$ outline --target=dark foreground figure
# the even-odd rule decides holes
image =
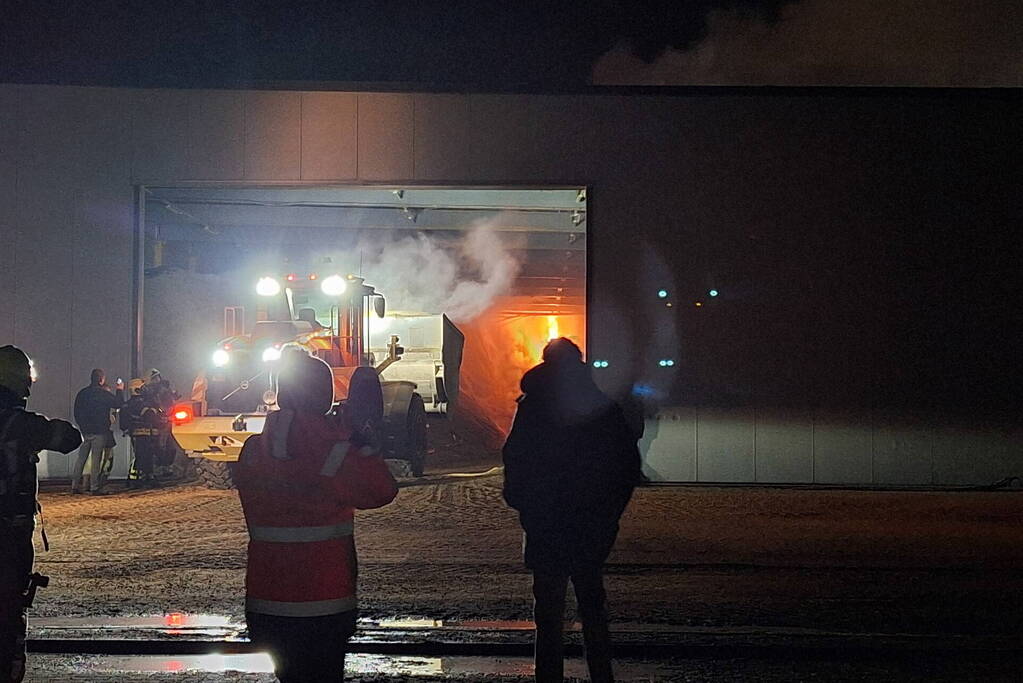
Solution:
[[[269,415],[262,433],[247,439],[234,473],[249,534],[246,582],[246,618],[251,641],[266,646],[274,660],[276,673],[282,683],[311,683],[342,681],[347,641],[354,632],[357,614],[356,591],[357,564],[353,532],[354,510],[379,507],[393,501],[398,486],[377,450],[359,443],[356,436],[327,416],[333,400],[333,377],[328,365],[299,351],[286,351],[277,378],[277,402],[281,409]]]
[[[37,489],[36,472],[39,451],[46,449],[68,454],[82,443],[81,435],[69,422],[50,419],[24,409],[33,383],[31,361],[21,350],[11,346],[0,347],[0,683],[23,681],[25,669],[26,612],[37,585],[44,585],[45,577],[32,574],[34,519],[37,509],[36,493]]]
[[[543,351],[543,362],[526,373],[521,380],[522,393],[512,430],[504,446],[505,481],[504,496],[509,505],[518,511],[525,534],[525,564],[533,571],[534,619],[536,624],[535,669],[537,682],[563,681],[563,614],[568,582],[572,582],[576,594],[591,681],[600,683],[613,680],[602,569],[618,533],[618,522],[639,479],[640,461],[636,435],[631,431],[621,409],[595,386],[577,345],[563,338],[550,342]]]

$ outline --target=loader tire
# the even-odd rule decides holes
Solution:
[[[199,478],[207,488],[224,490],[233,489],[235,488],[231,471],[231,467],[232,463],[208,460],[204,458],[197,458],[195,461],[195,469]]]
[[[406,453],[413,475],[417,477],[423,477],[427,452],[427,424],[425,406],[422,397],[418,394],[414,394],[410,402],[407,419],[408,441],[406,445]]]

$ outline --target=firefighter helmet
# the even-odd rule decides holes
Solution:
[[[20,349],[11,345],[0,347],[0,386],[5,387],[15,393],[19,399],[26,399],[30,394],[31,385],[34,380],[32,363],[28,356]]]

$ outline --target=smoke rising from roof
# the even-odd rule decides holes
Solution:
[[[1017,29],[1023,19],[1023,4],[998,0],[855,0],[802,0],[781,5],[778,21],[764,21],[756,15],[734,9],[717,9],[708,15],[706,35],[695,44],[666,51],[653,61],[644,60],[623,44],[598,59],[591,76],[594,83],[608,85],[738,85],[1019,86],[1023,81],[1023,34]]]
[[[446,314],[455,322],[467,322],[487,310],[497,297],[509,293],[521,266],[500,237],[490,221],[479,221],[473,225],[457,243],[457,250],[423,233],[386,243],[373,242],[360,245],[363,256],[363,271],[370,283],[387,298],[389,310]]]

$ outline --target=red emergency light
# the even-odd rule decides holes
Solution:
[[[181,425],[190,422],[194,419],[194,414],[193,409],[190,405],[184,404],[174,406],[171,412],[171,420],[174,425]]]
[[[286,280],[290,282],[294,282],[295,281],[297,277],[296,275],[292,273],[293,274],[289,274],[286,276]]]

